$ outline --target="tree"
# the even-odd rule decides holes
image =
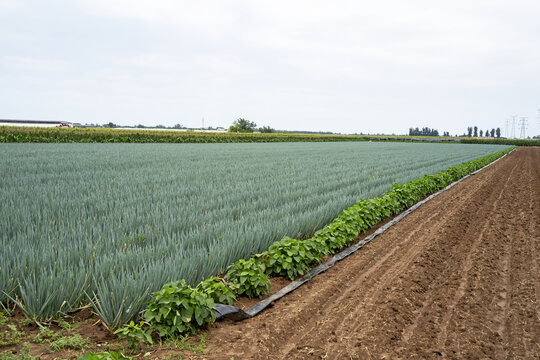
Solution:
[[[500,138],[501,132],[500,128],[497,128],[496,131],[496,137],[499,138]]]
[[[470,137],[472,136],[473,128],[471,127],[469,127],[467,128],[468,134],[467,136]]]
[[[228,131],[231,132],[247,132],[252,133],[256,127],[258,125],[257,124],[248,120],[241,118],[240,118],[233,122],[233,124],[229,127]]]
[[[491,137],[495,137],[495,129],[492,129],[490,133]]]
[[[489,137],[489,130],[486,130],[485,135],[485,137]]]
[[[474,137],[477,137],[478,135],[478,127],[476,126],[474,126]]]
[[[183,125],[181,124],[175,124],[173,127],[173,129],[182,129],[183,127]]]
[[[424,127],[420,130],[417,126],[416,128],[410,128],[409,131],[409,136],[439,136],[439,134],[438,130],[429,128],[430,127]]]
[[[483,132],[481,129],[479,135],[481,137],[483,136]],[[486,131],[486,133],[487,133],[487,132]]]
[[[108,128],[115,128],[119,126],[111,122],[107,123],[109,124],[104,124],[103,127]]]
[[[262,133],[272,133],[276,131],[272,128],[268,126],[264,126],[261,128],[259,128],[259,131]]]

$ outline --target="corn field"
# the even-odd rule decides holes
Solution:
[[[66,313],[90,302],[103,313],[127,319],[141,310],[150,293],[159,289],[165,282],[181,279],[193,284],[211,275],[219,273],[236,260],[267,249],[269,245],[285,236],[297,238],[307,237],[331,221],[341,211],[360,199],[378,196],[396,182],[402,183],[504,149],[500,145],[426,144],[343,142],[335,143],[191,144],[0,144],[0,303],[16,302],[29,317],[42,320]]]

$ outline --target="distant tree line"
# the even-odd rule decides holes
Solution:
[[[483,130],[479,130],[477,126],[473,126],[475,127],[468,127],[467,129],[467,133],[463,135],[469,137],[483,137],[500,138],[501,136],[501,132],[500,128],[493,128],[490,130],[488,129],[484,132]]]
[[[424,127],[420,130],[417,126],[416,128],[410,128],[409,131],[409,136],[439,136],[439,131],[435,129],[432,129],[428,127]],[[442,136],[449,136],[449,132],[445,132]]]

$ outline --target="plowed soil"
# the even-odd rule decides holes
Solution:
[[[206,334],[208,344],[203,358],[216,359],[369,359],[432,358],[469,359],[532,359],[540,357],[540,148],[520,148],[510,155],[433,199],[359,251],[281,300],[255,318],[238,323],[224,322],[213,325]]]

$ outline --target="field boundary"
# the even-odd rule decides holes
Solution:
[[[360,135],[283,133],[278,132],[270,133],[242,133],[191,131],[177,131],[170,129],[157,130],[143,129],[87,128],[31,127],[0,126],[0,143],[255,143],[286,142],[339,142],[354,141],[393,142],[414,142],[468,144],[488,144],[526,146],[540,146],[540,139],[473,138],[463,137],[431,137],[399,135]]]
[[[369,235],[335,255],[322,264],[320,264],[313,268],[307,273],[289,284],[274,294],[250,307],[245,311],[239,308],[233,306],[221,304],[215,304],[214,309],[216,312],[216,321],[220,320],[229,319],[236,321],[241,321],[256,316],[265,309],[273,302],[292,292],[318,275],[326,271],[332,267],[338,262],[344,259],[357,251],[390,228],[401,221],[401,220],[427,202],[463,181],[469,177],[478,173],[512,153],[514,149],[484,166],[479,169],[472,172],[451,183],[444,188],[432,194],[408,208],[380,227],[373,233]]]

